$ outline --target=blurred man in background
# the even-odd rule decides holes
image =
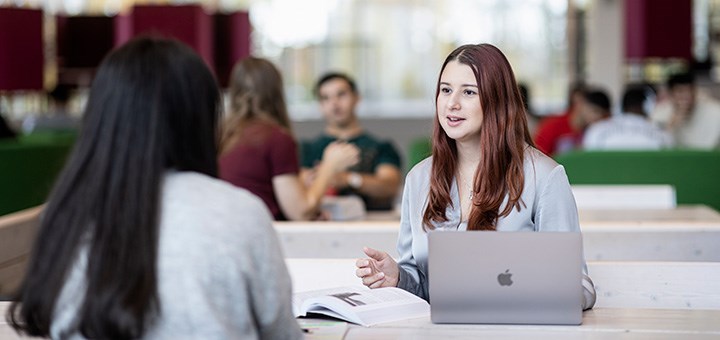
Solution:
[[[389,142],[379,140],[364,130],[357,118],[356,107],[360,99],[355,83],[349,76],[339,73],[330,73],[321,77],[317,83],[315,90],[326,125],[323,133],[314,140],[303,143],[302,150],[302,157],[303,177],[308,181],[312,181],[314,169],[320,161],[325,147],[335,141],[345,141],[354,145],[360,149],[360,162],[348,170],[337,175],[333,183],[336,193],[340,195],[357,194],[362,198],[368,210],[388,210],[393,208],[394,201],[399,189],[401,178],[400,166],[401,162],[400,157],[394,146]]]
[[[681,73],[673,75],[668,79],[667,86],[669,97],[666,101],[658,105],[651,116],[652,120],[663,126],[673,137],[678,147],[702,149],[715,149],[720,148],[720,104],[708,96],[697,93],[694,76],[690,73]]]

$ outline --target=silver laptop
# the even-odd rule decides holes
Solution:
[[[429,233],[428,271],[432,323],[542,324],[581,324],[583,296],[582,287],[582,241],[580,233],[568,232],[504,232],[482,231],[434,231]]]

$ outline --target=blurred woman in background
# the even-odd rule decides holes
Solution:
[[[317,172],[317,176],[309,187],[305,186],[299,176],[299,165],[297,144],[292,134],[285,101],[281,75],[274,65],[265,59],[250,57],[238,62],[232,71],[230,89],[230,103],[231,111],[225,124],[221,143],[220,168],[220,177],[237,186],[245,188],[260,197],[277,220],[310,220],[319,218],[322,199],[334,176],[357,163],[359,159],[359,150],[353,145],[346,143],[333,143],[324,151],[322,163]]]

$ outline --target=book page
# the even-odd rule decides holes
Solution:
[[[296,316],[303,316],[310,312],[328,315],[366,326],[373,324],[429,315],[429,306],[426,301],[404,290],[392,287],[375,289],[371,290],[363,286],[355,287],[341,287],[332,289],[295,293],[293,299],[294,312]]]

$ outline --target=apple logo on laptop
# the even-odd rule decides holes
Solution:
[[[511,277],[514,274],[510,273],[508,268],[504,273],[500,273],[497,277],[498,283],[502,286],[509,286],[513,284]]]

